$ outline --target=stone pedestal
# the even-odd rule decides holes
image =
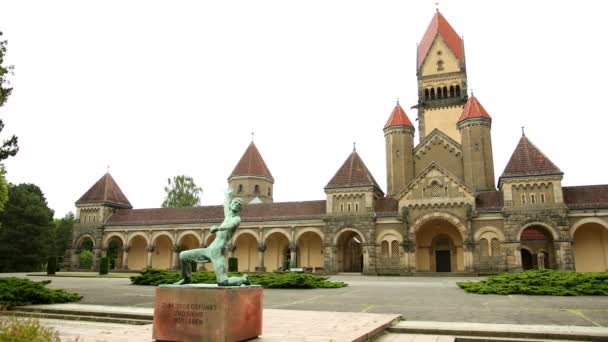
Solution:
[[[154,309],[153,330],[153,339],[167,341],[223,341],[228,342],[245,340],[254,338],[262,334],[262,288],[258,286],[222,286],[203,284],[194,284],[185,286],[167,285],[161,285],[156,288]]]

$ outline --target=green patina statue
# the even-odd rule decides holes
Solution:
[[[228,277],[226,269],[224,252],[227,243],[233,235],[241,220],[239,215],[242,207],[242,201],[239,197],[231,200],[232,189],[227,189],[225,193],[224,206],[224,221],[218,226],[212,226],[210,232],[217,235],[214,241],[207,247],[183,251],[178,255],[181,263],[181,272],[182,278],[173,285],[183,285],[192,283],[192,271],[191,262],[203,263],[212,262],[216,276],[216,281],[219,286],[230,286],[251,285],[247,273],[240,277]]]

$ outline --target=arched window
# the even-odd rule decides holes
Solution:
[[[431,99],[435,99],[435,89],[433,88],[431,88],[430,93],[430,97]]]
[[[437,89],[437,98],[440,99],[443,97],[442,94],[442,89],[443,88],[439,87]]]
[[[429,94],[429,90],[428,88],[424,90],[424,99],[427,100],[428,100],[430,95]]]
[[[344,212],[344,204],[340,204],[340,212]]]
[[[491,252],[493,256],[499,256],[501,253],[500,242],[497,238],[493,238],[491,241]]]
[[[531,194],[530,196],[531,200],[531,204],[535,204],[536,202],[536,198],[535,194]]]
[[[386,241],[382,241],[381,246],[381,254],[382,258],[388,258],[389,256],[389,245],[388,241],[384,240]]]
[[[540,195],[540,199],[541,203],[545,203],[545,197],[544,193],[541,193]]]
[[[242,193],[243,191],[243,186],[244,185],[240,184],[239,183],[237,193]]]
[[[433,181],[430,186],[430,197],[440,197],[444,195],[443,187],[436,181]]]
[[[488,240],[484,238],[481,238],[479,242],[479,247],[480,255],[483,256],[488,256],[489,254],[489,249]]]
[[[355,203],[355,212],[358,212],[359,210],[359,203]]]
[[[348,203],[347,206],[347,211],[350,212],[351,212],[351,203]]]
[[[455,87],[456,97],[460,97],[461,95],[461,90],[459,85],[456,85]]]
[[[443,88],[443,94],[444,98],[448,98],[448,89],[445,85]]]
[[[267,195],[267,196],[271,196],[271,188],[268,188]]]
[[[522,204],[526,204],[526,195],[524,194],[521,195],[521,200]]]
[[[391,257],[394,258],[398,258],[399,256],[399,243],[397,240],[393,240],[391,243]]]
[[[451,85],[449,89],[449,95],[450,97],[454,97],[455,95],[455,90],[453,85]]]
[[[254,187],[254,192],[255,194],[259,194],[260,192],[259,185],[256,184]]]

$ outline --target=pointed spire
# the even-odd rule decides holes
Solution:
[[[419,70],[426,57],[436,37],[440,35],[454,54],[460,61],[464,61],[464,52],[461,38],[452,27],[438,9],[437,9],[418,47],[418,52],[417,57]]]
[[[473,94],[470,95],[472,96],[468,98],[467,102],[464,107],[464,109],[459,119],[459,122],[466,119],[475,118],[486,118],[491,119],[491,117],[479,102]]]
[[[398,99],[396,104],[389,118],[384,127],[384,129],[394,126],[409,126],[413,127],[413,125],[403,109],[400,105]]]
[[[522,137],[526,136],[525,135],[525,131],[524,128],[526,127],[522,126],[521,127],[522,133]]]
[[[76,205],[87,204],[96,204],[101,203],[123,208],[132,208],[132,206],[122,191],[108,171],[108,172],[101,177],[77,202],[76,200]]]
[[[229,178],[236,176],[255,176],[264,177],[274,181],[274,180],[262,157],[253,141],[252,141],[241,158],[232,172]]]
[[[524,135],[522,135],[515,149],[500,178],[511,177],[534,176],[544,175],[563,174],[561,170],[538,148]]]
[[[368,169],[356,151],[353,151],[329,182],[325,187],[325,189],[354,187],[371,186],[375,188],[379,192],[383,194],[381,189]]]

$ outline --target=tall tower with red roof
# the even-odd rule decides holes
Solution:
[[[467,80],[463,40],[438,10],[433,17],[423,37],[418,46],[417,55],[418,101],[417,106],[420,138],[421,142],[433,129],[438,129],[457,142],[462,141],[457,127],[457,123],[467,100]]]
[[[472,95],[468,100],[460,117],[457,125],[461,135],[462,156],[463,160],[464,182],[472,188],[478,191],[495,190],[495,186],[491,132],[491,126],[492,120],[490,116],[484,108],[479,102],[476,97]]]
[[[395,195],[405,188],[414,177],[414,158],[413,154],[414,146],[414,134],[415,130],[413,125],[398,101],[383,129],[385,139],[386,153],[387,187],[387,193],[390,197]]]
[[[256,146],[252,141],[235,167],[228,179],[229,185],[234,191],[236,197],[240,198],[246,203],[273,203],[273,189],[274,179]]]

